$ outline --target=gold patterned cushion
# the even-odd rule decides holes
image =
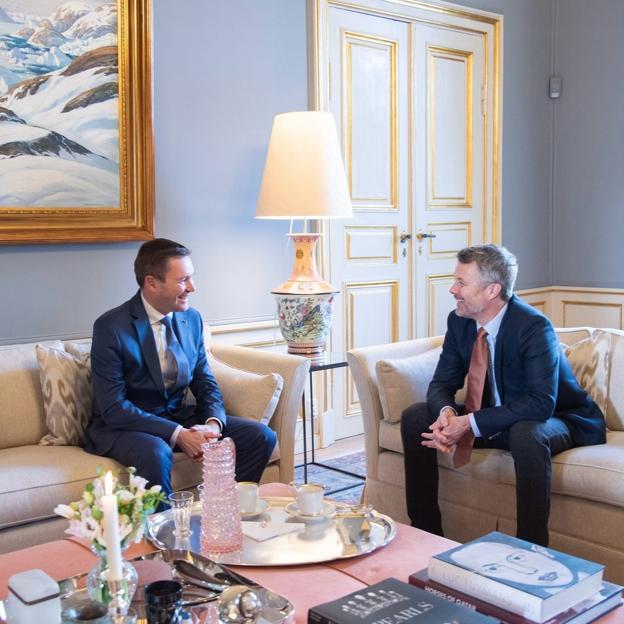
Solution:
[[[603,414],[607,414],[609,369],[610,333],[599,330],[595,330],[590,337],[577,342],[571,345],[562,345],[563,350],[581,387],[587,392],[600,408]]]
[[[39,445],[74,445],[81,446],[84,442],[84,430],[91,416],[92,402],[90,355],[77,356],[58,349],[37,344],[36,352],[44,404],[45,420],[49,432],[39,441]]]

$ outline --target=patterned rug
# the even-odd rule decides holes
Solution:
[[[335,500],[348,503],[359,503],[364,483],[363,479],[346,475],[323,466],[308,464],[308,481],[323,484],[327,489],[326,495]],[[365,475],[365,452],[361,451],[322,462],[328,466],[339,468],[361,475]],[[301,465],[295,468],[295,480],[303,483],[303,466]]]

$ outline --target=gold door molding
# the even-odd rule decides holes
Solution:
[[[354,210],[398,211],[398,132],[397,109],[397,57],[398,41],[368,34],[344,30],[342,34],[342,47],[346,70],[345,117],[343,121],[345,153],[348,181]],[[388,151],[387,155],[379,154],[381,163],[388,167],[388,186],[383,193],[372,196],[361,195],[354,181],[354,117],[353,112],[354,62],[354,53],[363,50],[379,52],[386,64],[379,71],[387,71],[387,91],[384,95],[387,100],[388,112],[387,127]]]
[[[356,0],[307,0],[309,33],[309,79],[310,109],[315,110],[329,110],[330,92],[330,74],[328,37],[330,8],[344,9],[406,22],[428,24],[480,36],[484,38],[486,83],[483,87],[489,103],[483,112],[486,119],[485,130],[484,163],[486,170],[484,189],[486,199],[484,213],[484,239],[499,244],[501,240],[501,228],[500,209],[501,205],[502,133],[502,16],[461,6],[441,5],[419,0],[370,0],[360,2]]]
[[[451,206],[455,208],[472,208],[473,153],[472,130],[473,104],[473,52],[429,45],[427,49],[427,64],[428,68],[427,87],[428,143],[427,147],[428,159],[428,193],[427,208],[443,209]],[[464,193],[459,195],[449,195],[439,194],[436,190],[436,166],[437,124],[436,105],[438,101],[436,97],[436,84],[438,72],[442,73],[442,62],[463,65],[464,109]],[[443,119],[440,125],[445,125]]]

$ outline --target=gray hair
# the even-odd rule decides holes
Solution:
[[[512,297],[518,270],[518,265],[516,257],[504,247],[491,244],[484,244],[464,248],[457,253],[457,260],[463,264],[476,263],[480,274],[482,286],[494,283],[501,284],[501,298],[506,302]]]

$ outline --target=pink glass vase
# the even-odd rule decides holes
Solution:
[[[241,550],[243,540],[240,514],[236,493],[235,470],[235,444],[230,437],[222,440],[212,441],[202,445],[203,453],[203,485],[201,531],[201,553],[208,556],[212,553],[223,553]]]

